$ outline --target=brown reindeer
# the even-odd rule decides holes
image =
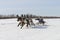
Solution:
[[[21,17],[20,18],[19,16],[17,21],[20,21],[18,25],[18,27],[21,23],[21,30],[24,25],[25,25],[25,21],[24,23],[25,18]]]

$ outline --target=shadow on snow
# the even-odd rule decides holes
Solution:
[[[44,29],[48,28],[49,25],[39,25],[35,26],[31,27],[31,28],[38,29]]]

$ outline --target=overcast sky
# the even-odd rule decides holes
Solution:
[[[51,16],[60,16],[60,0],[0,0],[0,14],[6,15],[9,14],[23,14],[21,13],[25,14],[29,13],[30,14],[38,15]]]

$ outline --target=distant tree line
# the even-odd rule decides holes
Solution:
[[[12,18],[16,18],[16,15],[0,15],[0,19],[7,19]]]
[[[30,14],[25,14],[17,15],[19,14],[15,15],[14,14],[10,15],[0,15],[0,19],[4,19],[15,18],[22,16],[26,17],[37,18],[49,18],[47,19],[54,18],[60,18],[60,17],[54,16],[38,16]]]

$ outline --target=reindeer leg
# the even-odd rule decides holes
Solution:
[[[21,22],[18,24],[18,27],[21,23]]]
[[[27,22],[27,27],[28,29],[28,25],[29,25]]]
[[[44,20],[43,22],[43,26],[45,24]]]
[[[22,23],[21,30],[22,28],[25,24],[23,21]]]
[[[23,22],[21,28],[21,30],[23,26]]]

